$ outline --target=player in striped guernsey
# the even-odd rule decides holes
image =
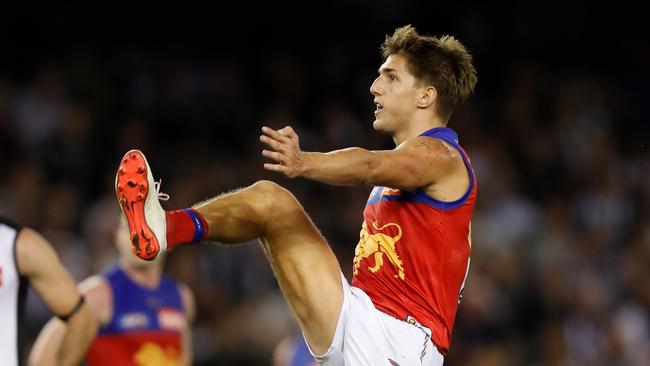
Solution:
[[[450,36],[435,37],[419,35],[412,26],[398,28],[382,45],[384,62],[370,88],[376,107],[373,128],[392,137],[396,146],[393,150],[375,151],[352,148],[323,153],[305,152],[300,149],[298,136],[290,126],[276,131],[264,126],[260,140],[269,147],[262,155],[274,161],[263,166],[291,178],[299,176],[335,185],[352,186],[359,185],[374,186],[363,215],[360,240],[355,251],[352,286],[342,275],[338,261],[327,243],[293,195],[275,183],[264,181],[201,203],[189,209],[165,212],[160,205],[149,165],[141,152],[134,149],[123,157],[116,178],[116,192],[124,213],[129,222],[134,253],[144,259],[152,259],[169,246],[205,240],[234,243],[260,238],[284,294],[295,314],[307,342],[319,363],[326,365],[441,365],[449,349],[453,325],[464,281],[469,269],[470,226],[476,195],[477,183],[468,156],[460,146],[457,134],[446,126],[453,112],[473,92],[477,79],[471,56],[460,42]]]
[[[49,365],[76,365],[80,363],[86,350],[93,338],[97,329],[97,325],[77,288],[74,280],[60,262],[53,248],[41,235],[29,228],[22,228],[5,220],[0,218],[0,363],[4,366],[15,366],[24,364],[24,358],[22,354],[24,338],[22,334],[24,310],[27,286],[31,286],[53,313],[69,326],[62,338],[60,352],[50,355]]]

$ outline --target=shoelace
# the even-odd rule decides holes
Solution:
[[[158,180],[160,181],[154,181],[154,188],[158,196],[158,199],[162,201],[167,201],[171,198],[170,197],[168,194],[160,192],[160,188],[162,179]]]

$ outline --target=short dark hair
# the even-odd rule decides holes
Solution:
[[[467,99],[474,90],[477,80],[477,74],[472,62],[472,56],[462,44],[453,36],[445,35],[439,37],[419,35],[413,26],[409,25],[396,29],[392,35],[386,37],[381,49],[384,60],[391,55],[398,55],[406,57],[408,70],[419,81],[435,87],[438,94],[437,113],[445,119],[449,118],[454,110]]]

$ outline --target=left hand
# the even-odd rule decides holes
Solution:
[[[279,172],[290,178],[298,177],[304,170],[304,159],[305,153],[300,150],[299,143],[299,137],[292,128],[288,126],[276,131],[268,127],[264,126],[259,140],[265,144],[273,150],[263,150],[262,155],[270,159],[274,160],[277,164],[269,163],[265,163],[264,168],[272,171]]]

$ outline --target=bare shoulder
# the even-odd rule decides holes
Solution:
[[[34,230],[30,228],[25,227],[20,230],[17,237],[17,242],[20,247],[18,249],[25,253],[35,252],[33,253],[37,255],[39,250],[53,251],[49,243],[41,234]]]
[[[18,234],[16,241],[16,257],[19,273],[29,277],[35,274],[41,273],[45,273],[50,269],[52,265],[58,265],[59,262],[56,253],[50,244],[44,237],[34,230],[30,228],[23,228]]]
[[[462,161],[462,158],[456,149],[444,141],[440,139],[423,136],[418,136],[404,142],[397,147],[399,149],[407,149],[419,153],[426,154],[429,158],[433,157],[442,161],[447,161],[451,162],[459,160]]]
[[[104,277],[100,275],[95,275],[86,279],[79,284],[79,290],[84,294],[87,299],[91,297],[104,298],[111,295],[111,290],[110,286]]]
[[[453,146],[442,139],[432,138],[424,136],[419,136],[406,142],[411,149],[417,150],[426,153],[428,159],[425,164],[421,164],[422,169],[427,169],[435,175],[434,183],[426,187],[425,191],[430,196],[441,201],[454,201],[461,198],[466,192],[471,180],[470,174],[460,151]]]
[[[422,136],[418,136],[405,141],[396,148],[396,152],[400,150],[406,152],[414,162],[420,164],[420,169],[431,169],[436,172],[437,179],[465,166],[463,160],[460,154],[455,148],[444,141],[439,139]]]
[[[86,279],[79,284],[79,290],[84,296],[86,302],[93,313],[100,323],[101,324],[106,324],[112,316],[113,306],[113,296],[111,288],[107,280],[102,275],[95,275]]]

